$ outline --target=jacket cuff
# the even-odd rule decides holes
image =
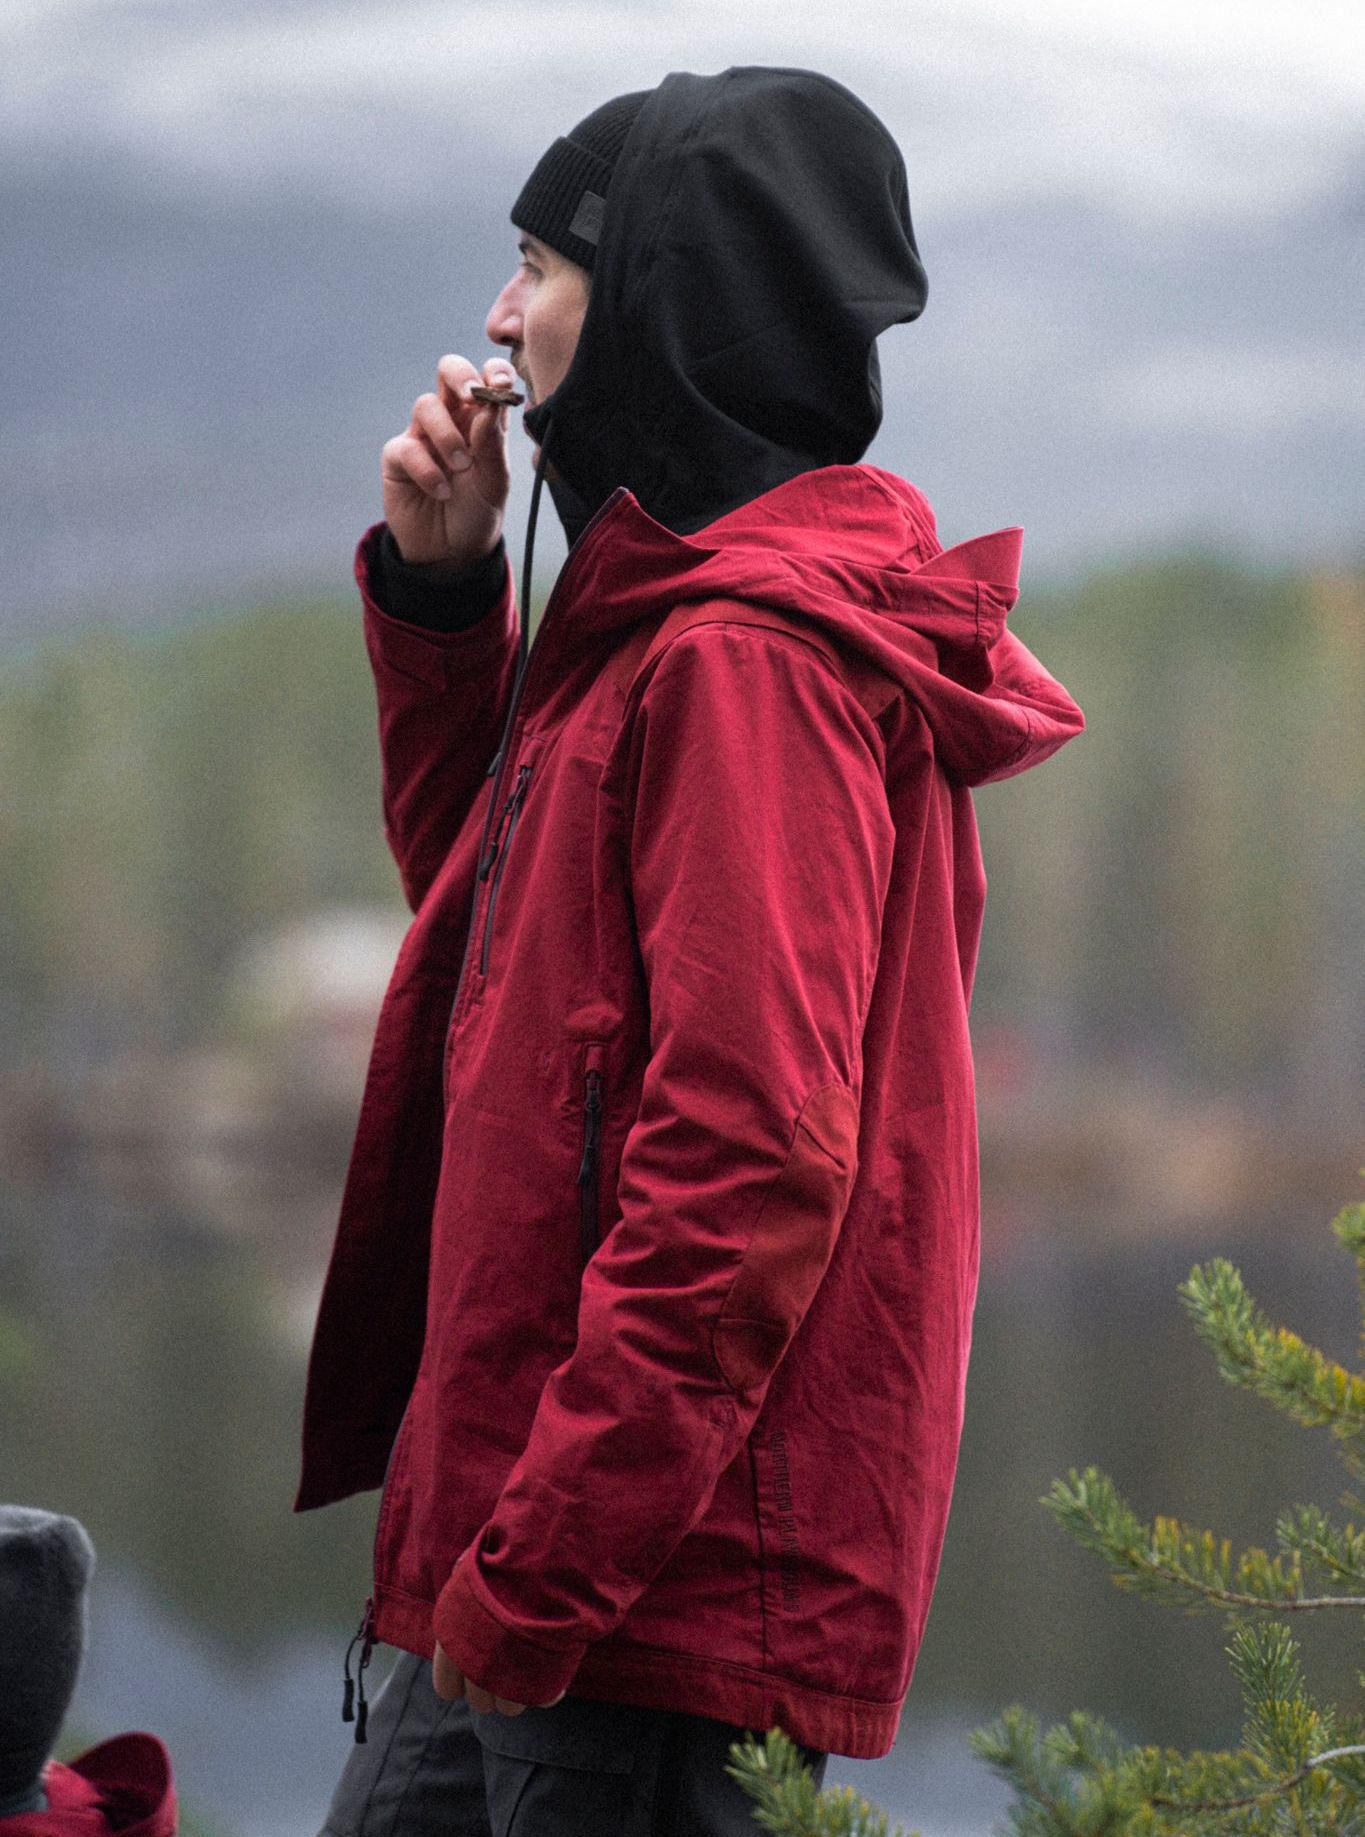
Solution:
[[[500,603],[508,572],[507,545],[502,537],[489,554],[457,574],[433,575],[430,566],[406,563],[387,523],[380,523],[370,533],[367,557],[367,590],[374,603],[388,615],[435,632],[462,632],[488,615]]]
[[[364,607],[366,642],[372,661],[437,691],[456,686],[516,638],[516,610],[509,567],[504,552],[502,582],[497,602],[502,614],[483,617],[464,627],[447,630],[427,629],[392,615],[379,602],[374,593],[381,564],[377,555],[387,527],[383,521],[371,526],[359,540],[353,569]]]
[[[437,1641],[464,1674],[496,1696],[532,1707],[549,1704],[570,1685],[587,1650],[587,1642],[556,1650],[534,1644],[511,1632],[497,1615],[486,1588],[476,1571],[474,1545],[461,1557],[437,1601],[433,1615],[433,1630]]]

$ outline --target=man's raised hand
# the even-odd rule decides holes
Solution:
[[[380,462],[385,517],[404,560],[416,564],[442,564],[455,572],[474,564],[492,551],[501,535],[509,487],[507,447],[509,409],[470,400],[469,386],[514,387],[517,377],[506,358],[489,358],[481,373],[468,359],[450,353],[439,360],[436,390],[417,398],[408,428],[385,444]]]

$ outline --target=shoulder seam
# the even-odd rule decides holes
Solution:
[[[680,641],[704,629],[736,630],[784,641],[789,650],[794,648],[815,659],[822,673],[841,693],[843,699],[861,713],[871,732],[878,732],[878,715],[869,708],[863,696],[846,675],[838,659],[816,637],[757,619],[746,619],[740,610],[740,617],[721,616],[698,621],[673,634],[635,675],[626,701],[639,703],[663,660]]]
[[[678,644],[704,630],[719,629],[744,631],[757,636],[775,639],[796,647],[816,658],[823,669],[854,702],[859,701],[842,674],[837,664],[822,644],[798,631],[779,628],[759,620],[726,615],[711,619],[702,620],[672,635],[638,674],[636,682],[642,691],[663,660]]]

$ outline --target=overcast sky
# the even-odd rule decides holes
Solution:
[[[1273,559],[1359,553],[1365,359],[1359,304],[1365,212],[1365,0],[467,0],[0,0],[0,305],[7,336],[0,354],[0,569],[19,629],[42,607],[149,606],[251,580],[332,580],[356,528],[375,514],[377,455],[447,348],[482,358],[484,313],[514,258],[510,203],[543,148],[604,99],[683,69],[706,73],[743,63],[812,67],[845,82],[883,117],[905,154],[915,226],[933,280],[930,312],[881,340],[887,416],[869,457],[929,489],[952,539],[1010,521],[1028,527],[1030,567],[1058,570],[1193,538]],[[296,464],[299,399],[325,465]],[[529,444],[521,441],[511,516],[518,531],[528,493]],[[67,514],[73,491],[86,520],[73,544]],[[551,524],[536,549],[546,565],[559,553]]]
[[[1365,172],[1365,6],[1352,0],[875,0],[794,7],[790,0],[560,0],[401,0],[369,5],[324,0],[0,0],[0,146],[11,160],[113,150],[150,161],[167,180],[320,185],[374,201],[421,198],[435,169],[477,182],[481,168],[516,166],[610,93],[651,85],[670,69],[713,70],[744,62],[817,67],[849,84],[883,116],[904,147],[913,190],[943,212],[1054,192],[1109,203],[1136,221],[1184,221],[1283,213]]]

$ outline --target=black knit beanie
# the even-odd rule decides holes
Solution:
[[[18,1505],[0,1505],[0,1802],[34,1784],[51,1754],[75,1688],[85,1641],[86,1591],[96,1558],[89,1537],[76,1519]]]
[[[566,136],[555,140],[539,161],[517,197],[510,214],[513,224],[587,270],[592,271],[611,173],[637,115],[652,91],[645,90],[621,95],[595,109]]]

